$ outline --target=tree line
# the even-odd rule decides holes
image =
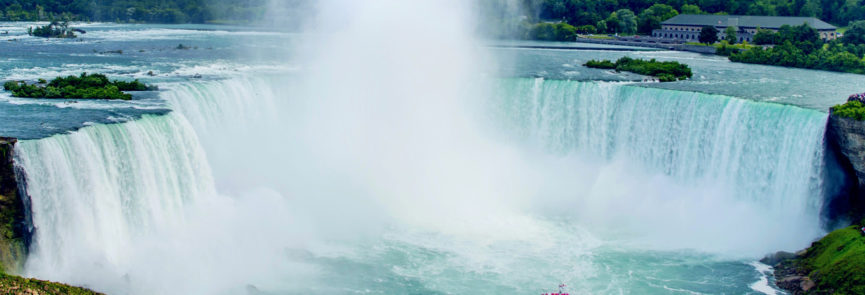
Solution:
[[[268,9],[268,0],[245,0],[223,1],[193,0],[176,0],[172,1],[160,0],[0,0],[0,20],[7,21],[37,21],[56,20],[81,21],[126,22],[172,23],[245,22],[262,18]],[[299,2],[299,0],[286,0],[286,2]]]
[[[486,17],[482,21],[483,31],[497,37],[535,39],[537,27],[544,23],[560,23],[569,25],[558,27],[568,32],[553,34],[559,36],[569,36],[569,32],[581,33],[622,34],[650,34],[655,29],[661,29],[661,22],[680,14],[723,14],[816,17],[840,27],[849,25],[852,21],[865,20],[865,0],[625,0],[518,0],[517,14],[511,6],[501,4],[502,0],[479,0]],[[545,25],[543,29],[549,31],[549,27]]]

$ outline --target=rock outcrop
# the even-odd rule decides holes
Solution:
[[[827,150],[827,154],[833,157],[844,173],[846,178],[850,179],[843,189],[827,202],[830,219],[840,220],[846,220],[846,224],[859,221],[865,212],[865,121],[860,121],[853,118],[845,117],[830,113],[827,124],[825,137]],[[830,177],[830,180],[838,177]]]
[[[13,274],[18,273],[22,270],[30,240],[30,233],[29,226],[26,220],[26,210],[23,195],[19,189],[19,184],[14,165],[13,155],[16,138],[0,138],[0,265],[2,273]]]

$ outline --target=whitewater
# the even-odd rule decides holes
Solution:
[[[669,89],[619,79],[568,79],[572,65],[561,75],[498,75],[511,61],[480,45],[471,33],[471,7],[461,1],[323,1],[319,18],[311,30],[329,33],[304,35],[282,65],[278,60],[263,70],[237,71],[235,64],[214,69],[213,79],[161,81],[159,96],[167,113],[144,114],[118,124],[91,123],[71,132],[19,141],[15,159],[27,183],[34,235],[24,275],[84,286],[110,294],[293,294],[297,293],[532,294],[566,283],[573,294],[775,294],[769,268],[755,261],[772,251],[800,249],[822,234],[821,210],[827,185],[823,140],[826,112],[760,98]],[[189,73],[215,68],[196,65],[173,71]],[[148,33],[161,40],[163,27]],[[622,53],[590,52],[586,56]],[[166,34],[196,34],[186,30]]]

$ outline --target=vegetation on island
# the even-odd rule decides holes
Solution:
[[[643,75],[656,77],[660,82],[669,82],[681,80],[685,80],[692,77],[692,71],[688,65],[673,61],[658,61],[654,59],[649,60],[635,59],[628,57],[623,57],[614,62],[607,60],[590,60],[583,65],[590,68],[613,69],[617,71],[624,71],[631,72]]]
[[[76,38],[75,29],[70,29],[67,22],[52,21],[50,24],[43,26],[34,28],[32,27],[28,28],[28,34],[32,36],[50,38]]]
[[[13,96],[18,97],[41,98],[63,98],[86,99],[113,99],[130,100],[133,96],[123,91],[135,91],[156,90],[156,86],[149,86],[137,80],[129,82],[116,80],[110,81],[104,74],[91,74],[83,73],[79,76],[57,77],[49,82],[41,78],[37,83],[29,84],[22,81],[9,81],[4,84],[4,89],[12,92]]]

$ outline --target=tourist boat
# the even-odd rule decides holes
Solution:
[[[545,292],[540,295],[569,295],[569,293],[565,293],[564,290],[565,287],[568,287],[563,283],[558,286],[559,289],[558,292],[548,293],[550,292]]]

